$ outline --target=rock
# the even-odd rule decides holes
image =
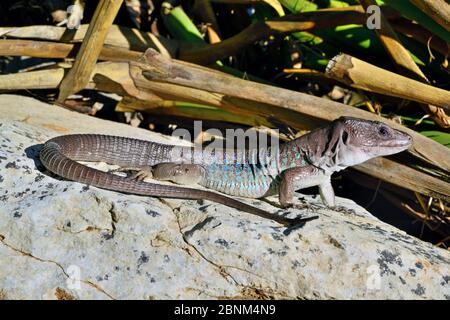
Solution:
[[[103,133],[135,137],[167,143],[176,141],[155,133],[82,115],[42,103],[30,98],[11,95],[0,95],[0,285],[0,297],[4,299],[212,299],[220,298],[353,299],[450,299],[450,253],[413,237],[377,219],[350,200],[338,198],[338,204],[355,210],[355,214],[319,209],[320,218],[290,232],[273,222],[214,203],[144,197],[108,191],[65,180],[47,172],[39,162],[38,153],[43,142],[56,135],[72,133]],[[251,204],[274,211],[268,203],[257,200],[244,200]],[[298,195],[320,206],[319,198]],[[110,168],[105,164],[95,164],[96,168]]]

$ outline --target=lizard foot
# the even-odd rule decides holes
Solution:
[[[299,204],[293,204],[289,205],[289,209],[290,208],[301,210],[307,210],[315,212],[322,208],[318,205],[314,205],[309,203],[303,203]]]
[[[139,181],[143,181],[146,178],[151,178],[153,177],[152,172],[152,167],[148,166],[144,166],[140,167],[123,167],[109,171],[112,172],[136,172],[128,177],[131,179],[135,179]]]
[[[335,207],[330,207],[328,208],[334,211],[339,212],[346,214],[356,214],[356,212],[352,209],[348,208],[344,206],[333,206]]]
[[[139,170],[129,178],[134,179],[135,179],[139,181],[143,181],[146,178],[152,178],[153,176],[151,171],[143,170]]]

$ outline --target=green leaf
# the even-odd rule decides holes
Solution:
[[[317,5],[309,1],[305,0],[279,0],[280,3],[291,12],[296,13],[303,12],[314,11],[318,9]]]
[[[200,32],[195,25],[187,15],[181,6],[178,6],[170,10],[168,14],[162,14],[165,25],[172,36],[176,39],[192,43],[204,43],[204,40]]]
[[[435,130],[430,130],[432,131],[420,131],[421,134],[445,146],[450,148],[450,134],[448,133],[443,132]]]

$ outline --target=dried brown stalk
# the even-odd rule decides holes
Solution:
[[[106,45],[123,48],[131,50],[143,52],[149,48],[153,48],[168,56],[174,56],[179,48],[178,42],[155,35],[149,32],[143,32],[136,29],[115,25],[112,25],[109,29],[104,44]],[[69,30],[67,28],[45,25],[37,25],[39,26],[16,27],[0,27],[0,36],[8,38],[31,39],[50,41],[56,41],[68,43],[78,43],[82,42],[88,29],[88,25],[81,25],[79,29]]]
[[[450,31],[450,5],[448,1],[438,0],[412,0],[412,3],[431,17],[438,23],[448,31]]]
[[[69,43],[60,43],[41,41],[14,39],[2,39],[0,42],[0,56],[28,56],[46,58],[64,58],[73,57],[78,49],[78,45]],[[121,47],[115,47],[106,45],[101,48],[99,59],[101,60],[116,61],[126,61],[137,60],[142,56],[142,52],[128,50]]]
[[[85,87],[89,81],[92,72],[99,56],[109,29],[123,1],[124,0],[100,0],[97,6],[92,19],[89,25],[85,38],[77,55],[75,62],[73,66],[60,84],[58,100],[61,103],[70,95],[79,91]]]
[[[428,79],[416,64],[407,50],[403,46],[386,18],[382,12],[380,16],[381,25],[379,29],[375,29],[376,32],[386,50],[393,61],[398,71],[405,76],[422,82],[429,83]],[[431,104],[421,104],[422,109],[442,128],[450,128],[450,117],[446,115],[445,111]],[[370,6],[378,4],[373,0],[360,0],[360,2],[366,9]],[[409,88],[414,92],[415,88]],[[431,96],[434,93],[430,91]],[[450,104],[450,101],[445,104]]]
[[[352,87],[372,92],[398,97],[423,103],[436,105],[450,111],[450,92],[445,90],[428,85],[394,73],[378,67],[346,54],[340,54],[332,59],[327,67],[326,74],[332,78]]]
[[[179,59],[183,60],[206,65],[226,57],[232,55],[258,40],[266,38],[273,35],[280,35],[289,33],[314,29],[327,28],[345,24],[364,24],[366,20],[365,13],[361,6],[349,6],[351,7],[318,10],[313,12],[306,12],[298,14],[290,15],[271,20],[255,22],[238,34],[219,43],[190,49],[180,50]],[[383,8],[389,18],[393,18],[400,17],[398,13],[387,8]]]
[[[444,57],[450,55],[450,47],[447,42],[436,36],[432,33],[418,24],[411,21],[407,19],[400,18],[400,19],[391,20],[390,23],[395,30],[410,38],[416,40],[425,46],[428,46],[432,49],[437,51],[443,55]]]

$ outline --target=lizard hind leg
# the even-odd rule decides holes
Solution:
[[[145,178],[150,178],[162,181],[170,181],[178,184],[187,185],[198,184],[204,176],[204,170],[201,165],[191,164],[163,163],[160,163],[152,166],[147,165],[122,167],[111,171],[112,172],[126,172],[130,171],[135,173],[128,177],[142,182]]]
[[[153,178],[152,170],[153,172],[152,166],[144,165],[140,166],[135,166],[121,167],[117,169],[116,169],[109,171],[113,173],[116,172],[134,172],[133,174],[128,177],[131,179],[135,179],[139,181],[142,181],[147,178]]]
[[[158,180],[175,182],[174,183],[186,185],[199,184],[205,176],[205,172],[204,168],[200,165],[196,164],[188,164],[166,163],[161,163],[156,165],[152,167],[153,178]]]

